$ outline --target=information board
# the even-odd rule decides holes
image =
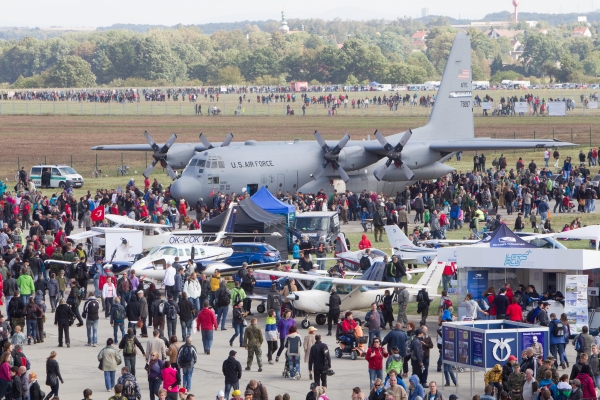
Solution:
[[[442,326],[443,338],[443,351],[444,349],[443,358],[444,361],[452,362],[456,362],[456,353],[455,349],[456,345],[455,328],[447,326]]]
[[[549,102],[547,103],[548,107],[548,115],[551,116],[566,116],[566,102],[559,101],[557,102]]]
[[[493,106],[493,103],[491,102],[482,102],[481,105],[482,110],[492,110]]]
[[[472,295],[473,299],[478,300],[483,298],[483,293],[488,287],[488,270],[469,270],[467,273],[467,280],[468,278],[467,287],[468,292]]]
[[[583,326],[588,324],[588,275],[566,275],[566,281],[565,304],[565,311],[569,324],[571,334],[574,335],[580,333]]]
[[[518,113],[528,113],[529,111],[529,106],[527,102],[515,102],[514,104],[515,112]]]

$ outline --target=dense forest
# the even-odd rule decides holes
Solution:
[[[309,19],[288,21],[291,33],[281,34],[278,21],[266,21],[241,24],[210,24],[201,26],[180,26],[170,27],[140,26],[135,31],[131,25],[121,25],[89,32],[62,32],[53,37],[45,37],[37,30],[25,37],[0,40],[0,88],[120,86],[251,84],[256,85],[276,85],[295,80],[317,83],[354,84],[374,80],[385,83],[406,84],[440,79],[456,30],[450,26],[451,20],[444,17],[429,17],[422,20],[410,19],[355,21]],[[560,23],[556,25],[541,20],[534,28],[523,22],[509,28],[523,30],[513,37],[525,47],[522,56],[516,60],[509,55],[515,45],[507,35],[494,40],[479,29],[469,28],[472,39],[473,80],[498,80],[526,78],[535,82],[595,82],[600,74],[600,44],[597,33],[599,25],[595,22],[588,26],[593,37],[572,37],[573,29],[583,23]],[[412,40],[411,35],[420,30],[429,31],[425,45]],[[507,18],[502,13],[498,18]]]

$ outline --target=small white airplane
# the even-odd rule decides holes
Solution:
[[[104,217],[113,223],[114,227],[127,228],[143,231],[143,249],[148,250],[158,246],[170,244],[203,244],[206,236],[201,230],[187,230],[173,231],[174,227],[167,225],[148,223],[132,219],[126,216],[108,214]]]
[[[421,247],[414,245],[397,225],[386,225],[385,228],[386,234],[391,247],[395,253],[392,254],[399,256],[405,264],[411,264],[428,265],[437,255],[437,249],[433,248]]]
[[[341,259],[344,264],[344,268],[353,271],[360,271],[360,260],[365,254],[365,250],[349,251],[346,244],[344,233],[340,232],[337,237],[335,251],[335,258],[318,258],[315,260],[324,260]],[[371,265],[377,261],[383,261],[384,256],[388,256],[388,260],[391,260],[391,257],[381,250],[374,248],[370,248],[369,255],[371,259]],[[421,269],[413,269],[409,271],[407,269],[407,279],[409,280],[413,279],[411,274],[418,274],[426,271],[426,267]],[[412,259],[402,258],[408,261],[413,261]]]
[[[293,307],[307,313],[306,318],[302,321],[301,326],[306,329],[310,326],[307,314],[316,314],[316,324],[323,325],[326,321],[326,315],[329,309],[327,305],[331,290],[334,286],[342,301],[341,308],[347,310],[356,310],[369,308],[373,302],[382,303],[386,289],[394,289],[407,288],[410,295],[409,303],[415,301],[419,289],[427,288],[431,298],[438,297],[437,290],[440,283],[445,264],[438,262],[435,256],[429,267],[416,284],[382,282],[385,265],[382,261],[376,261],[369,270],[364,273],[362,279],[329,278],[311,274],[304,274],[289,272],[256,270],[257,273],[263,273],[279,277],[286,277],[301,281],[315,281],[311,290],[291,293],[287,298],[293,302]],[[397,302],[397,291],[393,292],[393,302]]]

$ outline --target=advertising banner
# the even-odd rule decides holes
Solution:
[[[458,354],[457,361],[463,364],[469,364],[470,359],[470,330],[458,329],[456,330]]]
[[[598,102],[596,101],[592,101],[588,103],[588,108],[591,109],[597,109],[598,107]]]
[[[538,354],[542,355],[544,354],[544,350],[548,344],[545,341],[543,332],[521,332],[521,352],[525,350],[530,347],[533,348],[536,355]]]
[[[473,331],[471,334],[471,365],[477,367],[483,368],[485,364],[485,354],[484,333],[480,332]]]
[[[573,335],[580,333],[583,326],[588,324],[588,275],[566,275],[566,281],[565,304],[565,313],[566,313],[570,328],[570,333]]]
[[[527,102],[515,102],[514,104],[515,112],[518,113],[528,113],[529,111],[529,106]]]
[[[473,271],[471,270],[467,272],[468,278],[467,288],[468,292],[473,296],[473,299],[478,300],[483,298],[483,293],[488,287],[488,271]]]
[[[566,116],[566,102],[558,101],[560,102],[548,102],[548,115],[551,116]]]
[[[489,102],[482,102],[481,105],[482,110],[492,110],[493,106],[493,103]]]
[[[447,326],[442,326],[443,342],[443,349],[444,353],[443,356],[443,360],[449,362],[456,362],[456,351],[455,349],[456,345],[455,328]]]

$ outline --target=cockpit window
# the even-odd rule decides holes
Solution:
[[[201,168],[205,166],[206,160],[200,159],[198,161],[197,159],[197,163],[196,165]]]
[[[322,280],[320,281],[316,281],[316,282],[312,289],[314,290],[318,290],[326,292],[330,292],[331,289],[333,284],[331,281],[326,280]]]
[[[216,161],[212,161],[211,164],[211,168],[213,169],[217,169],[218,167],[218,162]]]
[[[195,166],[197,162],[197,160],[196,159],[192,159],[191,161],[190,159],[189,166]]]
[[[224,161],[218,161],[218,164],[220,169],[224,169],[225,167],[225,165]]]

